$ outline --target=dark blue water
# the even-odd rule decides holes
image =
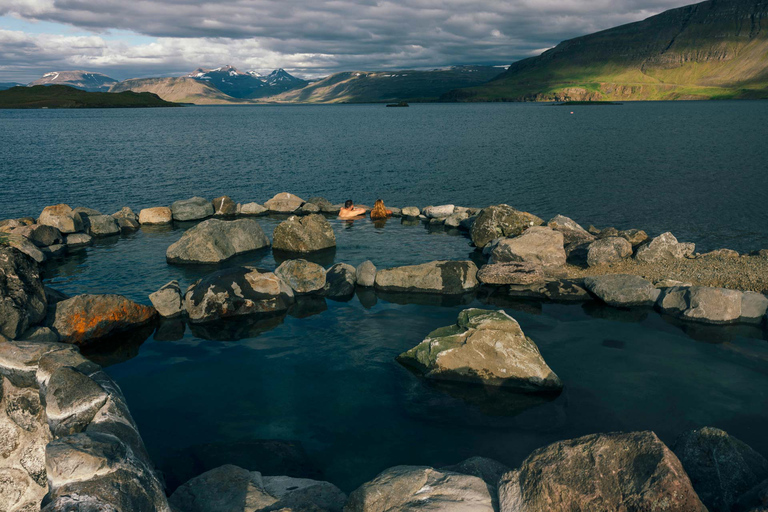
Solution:
[[[278,192],[289,191],[304,197],[321,194],[338,203],[349,197],[366,204],[380,197],[393,206],[451,203],[474,207],[504,202],[548,218],[560,212],[586,225],[640,228],[652,233],[669,231],[708,250],[725,246],[744,251],[768,246],[768,226],[764,221],[764,206],[768,200],[768,102],[721,102],[629,103],[615,107],[557,107],[536,104],[414,105],[408,109],[387,109],[380,105],[230,107],[193,107],[180,109],[0,111],[0,177],[5,185],[0,190],[0,218],[37,214],[48,204],[86,205],[112,213],[126,204],[134,208],[163,205],[194,194],[212,198],[226,193],[241,202],[264,201]]]
[[[362,292],[348,302],[304,301],[284,318],[246,322],[225,333],[170,323],[117,353],[98,355],[122,388],[152,456],[173,486],[207,465],[234,462],[271,473],[321,477],[349,490],[393,464],[449,465],[474,454],[493,457],[514,467],[535,448],[557,440],[595,432],[652,429],[670,444],[681,431],[706,425],[723,428],[768,456],[768,345],[764,329],[745,326],[702,328],[678,325],[652,312],[624,312],[588,305],[567,305],[475,298],[468,304],[430,304],[413,297],[384,297]],[[110,213],[127,204],[137,210],[197,194],[211,198],[226,192],[238,201],[263,201],[280,191],[370,202],[380,195],[393,206],[451,203],[476,206],[505,202],[545,217],[562,212],[584,223],[671,231],[704,249],[724,246],[745,250],[768,246],[768,227],[765,222],[768,103],[753,102],[631,104],[615,107],[566,109],[539,105],[415,105],[408,109],[385,109],[378,106],[198,108],[160,110],[0,112],[0,218],[38,213],[47,204],[87,205]],[[402,368],[393,357],[421,341],[430,330],[455,322],[458,312],[465,307],[502,307],[517,319],[565,384],[565,392],[553,401],[539,402],[480,389],[434,387]],[[68,293],[120,293],[146,304],[148,294],[173,278],[187,286],[216,267],[178,267],[165,264],[165,251],[189,226],[145,228],[134,234],[102,241],[46,268],[46,282]],[[391,220],[381,227],[366,220],[348,224],[332,220],[339,247],[319,263],[373,261],[378,267],[477,257],[464,235]],[[279,263],[268,249],[228,262],[273,269]],[[279,219],[259,218],[269,236]]]

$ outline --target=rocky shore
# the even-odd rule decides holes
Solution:
[[[142,511],[297,510],[363,512],[398,510],[536,511],[545,510],[760,510],[768,505],[768,460],[723,431],[706,427],[682,434],[670,449],[651,432],[595,434],[539,448],[514,470],[489,459],[473,458],[450,467],[398,466],[386,470],[347,496],[332,483],[251,471],[229,464],[196,476],[167,497],[161,475],[153,467],[120,389],[88,355],[89,348],[120,346],[132,337],[145,338],[156,328],[171,340],[187,322],[199,337],[222,336],[221,322],[249,317],[271,320],[324,300],[348,300],[360,292],[383,300],[432,304],[468,304],[475,300],[497,308],[514,299],[598,303],[617,310],[652,309],[683,323],[717,325],[743,323],[765,328],[768,305],[768,251],[743,256],[727,249],[698,255],[693,244],[678,241],[670,232],[651,237],[642,230],[586,229],[562,215],[547,221],[504,204],[478,209],[450,205],[392,208],[402,222],[464,232],[478,251],[472,261],[438,261],[381,270],[369,260],[355,267],[341,262],[326,268],[310,260],[312,255],[335,248],[337,242],[329,216],[341,208],[322,198],[303,199],[284,192],[263,203],[238,204],[226,195],[212,200],[193,198],[135,212],[126,207],[109,216],[89,208],[58,205],[45,208],[37,217],[0,221],[0,503],[9,511],[121,510]],[[185,289],[174,280],[147,297],[152,306],[139,304],[119,295],[64,295],[42,285],[40,265],[91,243],[94,237],[116,236],[152,225],[197,221],[167,250],[166,261],[173,265],[215,265],[248,252],[272,248],[284,261],[273,271],[244,266],[205,271]],[[424,341],[396,358],[420,378],[468,386],[492,386],[509,393],[555,396],[566,386],[513,317],[501,310],[464,309],[455,323],[425,334]],[[257,220],[262,215],[282,216],[270,239]]]

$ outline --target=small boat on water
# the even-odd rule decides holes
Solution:
[[[401,102],[394,104],[387,104],[386,107],[409,107],[409,104],[405,101],[401,101]]]

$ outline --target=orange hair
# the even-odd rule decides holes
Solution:
[[[390,215],[384,204],[383,200],[377,199],[372,210],[371,209],[370,215],[371,219],[385,219]]]

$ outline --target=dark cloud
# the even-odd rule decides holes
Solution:
[[[224,1],[190,0],[0,0],[0,15],[65,24],[97,35],[92,38],[0,32],[0,74],[8,78],[35,70],[70,67],[79,62],[86,68],[111,73],[118,78],[161,73],[180,73],[200,65],[219,65],[231,63],[240,67],[263,69],[282,66],[300,74],[317,75],[348,69],[381,69],[441,66],[470,63],[501,65],[532,55],[565,39],[647,17],[683,3],[679,0],[460,0],[401,0],[379,1],[355,0],[228,0]],[[155,43],[133,45],[98,36],[117,29],[157,38]]]

